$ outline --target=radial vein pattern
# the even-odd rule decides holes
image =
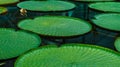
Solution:
[[[19,3],[17,6],[21,8],[33,11],[59,11],[70,10],[74,8],[75,8],[75,4],[69,2],[61,1],[26,1]]]
[[[40,36],[34,35],[36,34],[31,34],[21,31],[16,31],[13,29],[7,29],[4,28],[0,29],[0,60],[4,59],[8,59],[11,58],[16,57],[33,48],[35,48],[39,46],[41,41],[39,37]]]
[[[79,46],[69,46],[57,48],[49,48],[41,49],[37,49],[28,53],[24,55],[19,58],[18,59],[15,64],[15,67],[36,67],[34,66],[39,67],[119,67],[120,61],[120,54],[109,49],[96,46],[94,46],[83,44],[78,44],[81,46],[77,47]],[[74,45],[76,45],[75,43]],[[33,57],[35,58],[32,58]]]
[[[65,37],[70,36],[81,35],[86,33],[90,31],[91,29],[91,25],[85,21],[82,21],[84,20],[69,17],[55,16],[45,16],[41,17],[38,17],[33,20],[29,19],[21,21],[18,25],[20,28],[34,32],[42,35],[53,36],[62,37],[60,36]]]
[[[93,23],[97,25],[98,26],[102,27],[103,28],[110,29],[108,30],[120,31],[120,25],[119,27],[120,23],[120,14],[116,14],[112,13],[110,14],[104,14],[96,15],[94,20],[93,18]]]

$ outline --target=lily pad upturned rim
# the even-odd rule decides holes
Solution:
[[[118,15],[116,14],[120,15],[119,13],[102,13],[104,14],[99,14],[94,16],[94,18],[90,20],[92,23],[94,25],[102,29],[109,30],[109,31],[118,32],[118,34],[120,30],[110,29],[107,28],[96,24],[97,23],[94,23],[95,20],[99,20],[99,16],[103,16],[101,15],[105,16],[103,15],[109,15],[113,14],[114,15]],[[98,17],[97,18],[97,16],[98,16]]]
[[[45,13],[47,13],[54,12],[52,13],[57,12],[66,12],[74,10],[76,7],[77,6],[73,3],[68,1],[58,1],[60,2],[64,2],[69,3],[73,5],[74,5],[74,7],[70,9],[64,10],[58,10],[54,11],[56,10],[53,11],[49,10],[49,11],[37,10],[28,10],[28,9],[20,7],[20,4],[23,2],[21,2],[17,4],[18,8],[26,9],[28,11],[40,12]],[[31,2],[29,1],[22,1],[25,2]],[[58,2],[57,0],[56,2]],[[37,1],[36,0],[36,2],[37,2]],[[39,1],[38,0],[38,2],[39,2]],[[44,1],[43,0],[43,2],[44,2]],[[54,2],[55,2],[55,1],[54,0]]]
[[[70,43],[66,44],[62,44],[61,48],[62,47],[71,46],[72,47],[77,46],[78,47],[82,47],[80,46],[84,47],[88,47],[98,49],[106,51],[113,53],[114,53],[120,56],[120,53],[111,49],[105,47],[99,46],[93,44],[89,44],[77,43]]]
[[[0,10],[2,10],[0,13],[0,15],[6,14],[8,11],[9,10],[5,7],[0,7]]]
[[[98,50],[101,50],[106,52],[108,52],[113,54],[117,56],[120,56],[120,53],[116,51],[113,50],[105,47],[97,46],[97,45],[93,45],[93,44],[79,44],[79,43],[73,43],[73,44],[72,43],[70,44],[68,43],[68,44],[62,44],[66,46],[61,46],[61,47],[53,47],[53,48],[51,47],[51,48],[42,48],[42,49],[39,48],[34,49],[20,56],[20,57],[17,58],[16,62],[15,62],[14,66],[16,67],[17,64],[21,58],[23,58],[24,56],[29,55],[29,53],[32,53],[32,52],[39,51],[40,50],[43,51],[44,50],[54,49],[55,48],[55,49],[66,48],[66,47],[86,47],[86,48],[93,48],[93,49],[98,49]],[[72,45],[74,45],[72,46]],[[72,44],[72,45],[71,45]]]
[[[88,6],[91,10],[99,12],[110,13],[120,13],[120,11],[116,11],[106,10],[108,11],[105,10],[92,7],[94,5],[98,4],[111,3],[119,3],[120,5],[120,3],[115,1],[110,1],[112,2],[97,2],[89,4]]]
[[[5,30],[9,32],[14,32],[18,33],[21,32],[29,35],[36,38],[37,41],[36,41],[38,44],[37,43],[35,47],[30,49],[23,52],[22,53],[23,54],[31,50],[31,49],[35,49],[38,45],[39,47],[41,43],[41,38],[36,34],[27,32],[23,30],[20,30],[16,31],[15,29],[11,28],[0,28],[1,32],[3,30],[4,31]],[[20,53],[19,53],[17,54],[16,54],[10,57],[6,56],[8,58],[1,58],[0,60],[4,60],[2,61],[9,59],[15,58],[19,56],[20,55],[22,54]]]
[[[66,36],[55,36],[51,35],[41,34],[37,32],[32,31],[25,29],[22,30],[24,30],[32,32],[40,35],[44,37],[48,37],[57,38],[70,38],[80,36],[88,33],[91,32],[92,28],[92,25],[88,22],[87,22],[84,20],[77,18],[65,16],[40,16],[43,17],[56,17],[63,18],[74,19],[75,20],[82,21],[87,24],[88,24],[88,25],[90,28],[90,30],[85,33],[76,35]],[[22,29],[21,27],[20,26],[21,23],[19,23],[18,26],[18,27]],[[27,20],[34,20],[36,18],[33,19],[24,19]],[[19,22],[21,22],[25,20],[23,20]],[[37,18],[39,17],[35,17]]]
[[[12,2],[6,2],[1,4],[0,2],[0,6],[6,6],[18,3],[19,1],[20,3],[20,0],[16,0]],[[8,1],[9,1],[10,0],[8,0]]]

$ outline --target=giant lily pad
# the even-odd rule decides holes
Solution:
[[[19,0],[0,0],[0,5],[4,5],[11,4],[19,2]]]
[[[120,50],[120,37],[118,37],[115,41],[115,47],[119,52]]]
[[[18,7],[29,10],[34,11],[63,11],[70,10],[76,7],[75,6],[73,3],[61,1],[25,1],[23,2],[22,2],[16,5],[18,6]]]
[[[78,46],[69,46],[57,48],[49,48],[41,49],[37,49],[26,54],[25,54],[19,58],[17,60],[15,64],[15,67],[36,67],[34,66],[39,67],[119,67],[120,61],[120,54],[112,50],[106,48],[95,46],[83,44],[80,44],[79,48]],[[76,45],[75,43],[74,45]]]
[[[21,29],[28,30],[42,35],[49,36],[62,37],[66,37],[80,35],[84,34],[90,31],[91,29],[91,25],[85,21],[84,21],[80,19],[68,17],[58,16],[44,16],[42,17],[38,17],[32,20],[33,19],[29,19],[21,21],[18,25]]]
[[[33,48],[35,48],[39,46],[41,41],[39,37],[40,36],[34,35],[36,34],[31,34],[21,31],[15,31],[14,29],[10,29],[0,28],[0,60],[7,59],[11,58],[16,57]]]
[[[118,2],[100,2],[98,3],[94,3],[89,5],[90,8],[101,11],[108,12],[120,12],[120,3]]]
[[[0,7],[0,14],[6,13],[7,12],[7,8],[3,7]]]
[[[116,14],[112,13],[113,14],[103,14],[97,15],[96,14],[95,19],[92,20],[95,25],[96,23],[96,25],[106,29],[117,31],[120,31],[120,14]]]

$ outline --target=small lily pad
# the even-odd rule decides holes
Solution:
[[[19,0],[0,0],[0,5],[4,5],[11,4],[19,2]]]
[[[0,14],[3,14],[7,12],[8,11],[7,8],[3,7],[0,7]]]
[[[106,29],[117,31],[120,31],[120,14],[116,14],[113,13],[109,14],[103,14],[97,15],[96,14],[95,19],[92,20],[95,25],[96,23],[96,25]]]
[[[120,37],[118,37],[115,41],[115,47],[119,52],[120,50]]]
[[[96,2],[98,3],[93,3],[89,5],[90,8],[101,11],[106,12],[120,12],[120,3],[118,2]]]

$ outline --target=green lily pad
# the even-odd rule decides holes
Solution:
[[[97,18],[92,20],[95,25],[96,23],[96,25],[106,29],[117,31],[120,31],[120,14],[116,14],[112,13],[113,14],[104,14],[96,15],[95,18]]]
[[[112,1],[116,1],[114,0],[74,0],[76,1],[87,2],[101,2]]]
[[[80,35],[84,34],[90,31],[92,27],[90,24],[85,21],[84,21],[80,19],[70,17],[56,16],[41,16],[43,17],[38,17],[32,20],[33,19],[29,19],[21,21],[18,25],[18,27],[22,29],[31,31],[45,36],[49,36],[62,37],[66,37]]]
[[[30,34],[23,31],[16,31],[13,29],[0,28],[0,60],[12,58],[16,57],[33,48],[35,48],[39,46],[41,42],[41,39],[39,38],[40,37],[34,34]]]
[[[3,7],[0,7],[0,14],[6,13],[8,11],[7,8]]]
[[[17,60],[15,64],[15,67],[36,67],[34,66],[39,67],[119,67],[120,61],[120,54],[112,50],[106,48],[95,46],[83,44],[80,44],[79,48],[78,46],[69,46],[57,48],[52,48],[38,49],[30,52],[26,54],[25,54],[19,58]]]
[[[94,3],[89,5],[90,8],[101,11],[108,12],[120,12],[120,3],[118,2],[100,2],[98,3]]]
[[[69,10],[75,8],[75,4],[69,2],[59,1],[23,1],[25,2],[21,2],[16,5],[20,8],[21,8],[33,11],[60,11]]]
[[[19,2],[19,0],[0,0],[0,5],[4,5],[11,4]]]
[[[119,52],[120,50],[120,37],[118,37],[115,41],[115,47]]]

